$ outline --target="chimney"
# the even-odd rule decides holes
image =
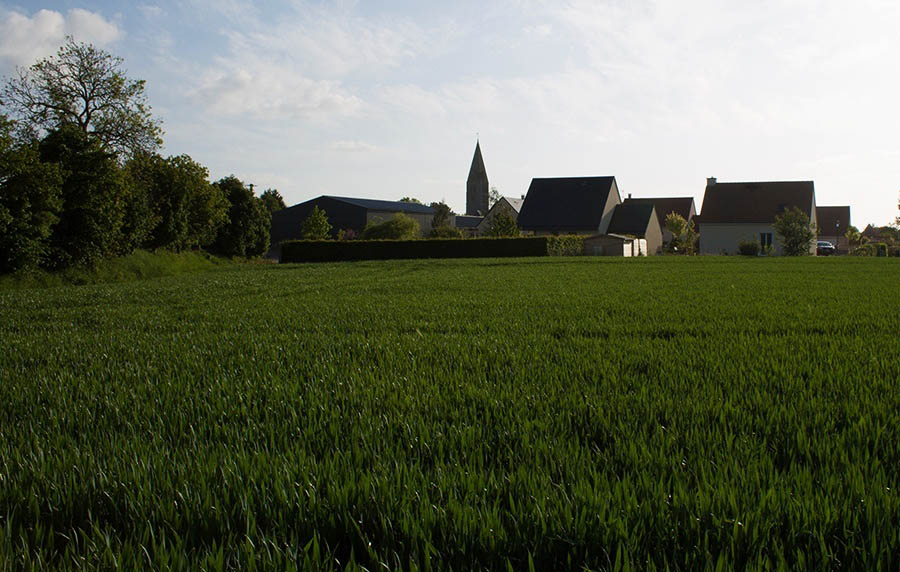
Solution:
[[[629,194],[628,192],[627,199],[631,199],[632,198],[632,194],[630,193]]]
[[[525,199],[525,195],[523,194],[520,195],[520,196],[523,201]]]
[[[717,181],[716,177],[708,177],[707,180],[707,187],[710,187],[716,185]]]

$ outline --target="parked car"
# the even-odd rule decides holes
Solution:
[[[826,256],[835,254],[836,250],[833,244],[827,241],[817,241],[817,246],[816,251],[818,256]]]

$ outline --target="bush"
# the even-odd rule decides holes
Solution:
[[[368,224],[363,231],[362,236],[363,240],[406,240],[418,238],[419,234],[419,224],[413,219],[402,213],[396,213],[392,219],[378,224]]]
[[[879,257],[884,257],[888,256],[888,245],[885,243],[874,243],[869,246],[872,246],[874,250],[873,255]]]
[[[816,236],[814,228],[810,223],[809,217],[796,206],[776,217],[773,227],[782,246],[782,253],[786,256],[805,256],[810,254],[810,250],[814,243]]]
[[[739,254],[746,256],[758,256],[760,252],[760,243],[754,240],[745,240],[739,242],[738,249]]]
[[[873,244],[863,244],[856,247],[851,250],[850,255],[855,256],[874,256],[875,250]]]
[[[584,236],[574,235],[566,235],[564,236],[552,236],[546,237],[547,241],[547,254],[551,256],[579,256],[583,254],[583,246]]]
[[[334,241],[286,241],[281,244],[281,263],[362,260],[440,258],[517,257],[546,256],[550,253],[550,244],[555,237],[529,237],[527,238],[480,238],[463,240],[455,239],[395,240],[366,240],[338,242]],[[565,244],[570,244],[582,237],[563,237],[569,239]],[[562,251],[562,247],[556,246],[557,251]]]
[[[446,226],[440,226],[438,227],[434,227],[430,233],[430,238],[454,238],[458,239],[463,238],[462,232],[458,229],[452,227]]]

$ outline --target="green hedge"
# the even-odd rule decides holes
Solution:
[[[334,241],[288,241],[281,243],[281,263],[362,260],[440,258],[519,257],[581,255],[583,236],[562,236],[557,237],[485,238],[462,239],[384,240]]]

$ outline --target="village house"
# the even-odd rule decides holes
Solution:
[[[650,202],[631,199],[627,199],[621,204],[616,206],[606,233],[645,239],[646,252],[639,254],[648,255],[654,255],[662,253],[663,238],[654,204]]]
[[[614,176],[600,177],[550,178],[533,178],[518,216],[518,228],[536,235],[571,234],[605,234],[611,222],[614,208],[622,202]]]
[[[754,182],[742,182],[720,183],[714,178],[709,178],[707,182],[702,208],[699,217],[700,246],[700,254],[736,254],[741,241],[758,241],[764,249],[771,245],[777,255],[782,255],[782,247],[778,241],[773,225],[777,216],[794,207],[798,208],[809,218],[813,227],[817,223],[814,185],[812,181]],[[815,255],[815,242],[810,246],[810,253]]]
[[[693,197],[668,197],[646,198],[632,198],[630,196],[623,202],[649,203],[654,206],[662,234],[662,239],[663,245],[668,244],[673,238],[672,233],[666,229],[666,219],[669,214],[674,213],[678,214],[686,221],[690,222],[696,215],[695,203]]]
[[[849,206],[816,206],[816,218],[818,226],[818,239],[830,242],[834,245],[838,254],[845,254],[849,253],[849,241],[845,235],[851,223]]]
[[[495,217],[502,213],[510,217],[514,221],[518,220],[519,213],[524,202],[524,197],[520,198],[502,197],[492,205],[486,216],[481,220],[477,226],[477,235],[483,235],[489,231],[492,227]]]

